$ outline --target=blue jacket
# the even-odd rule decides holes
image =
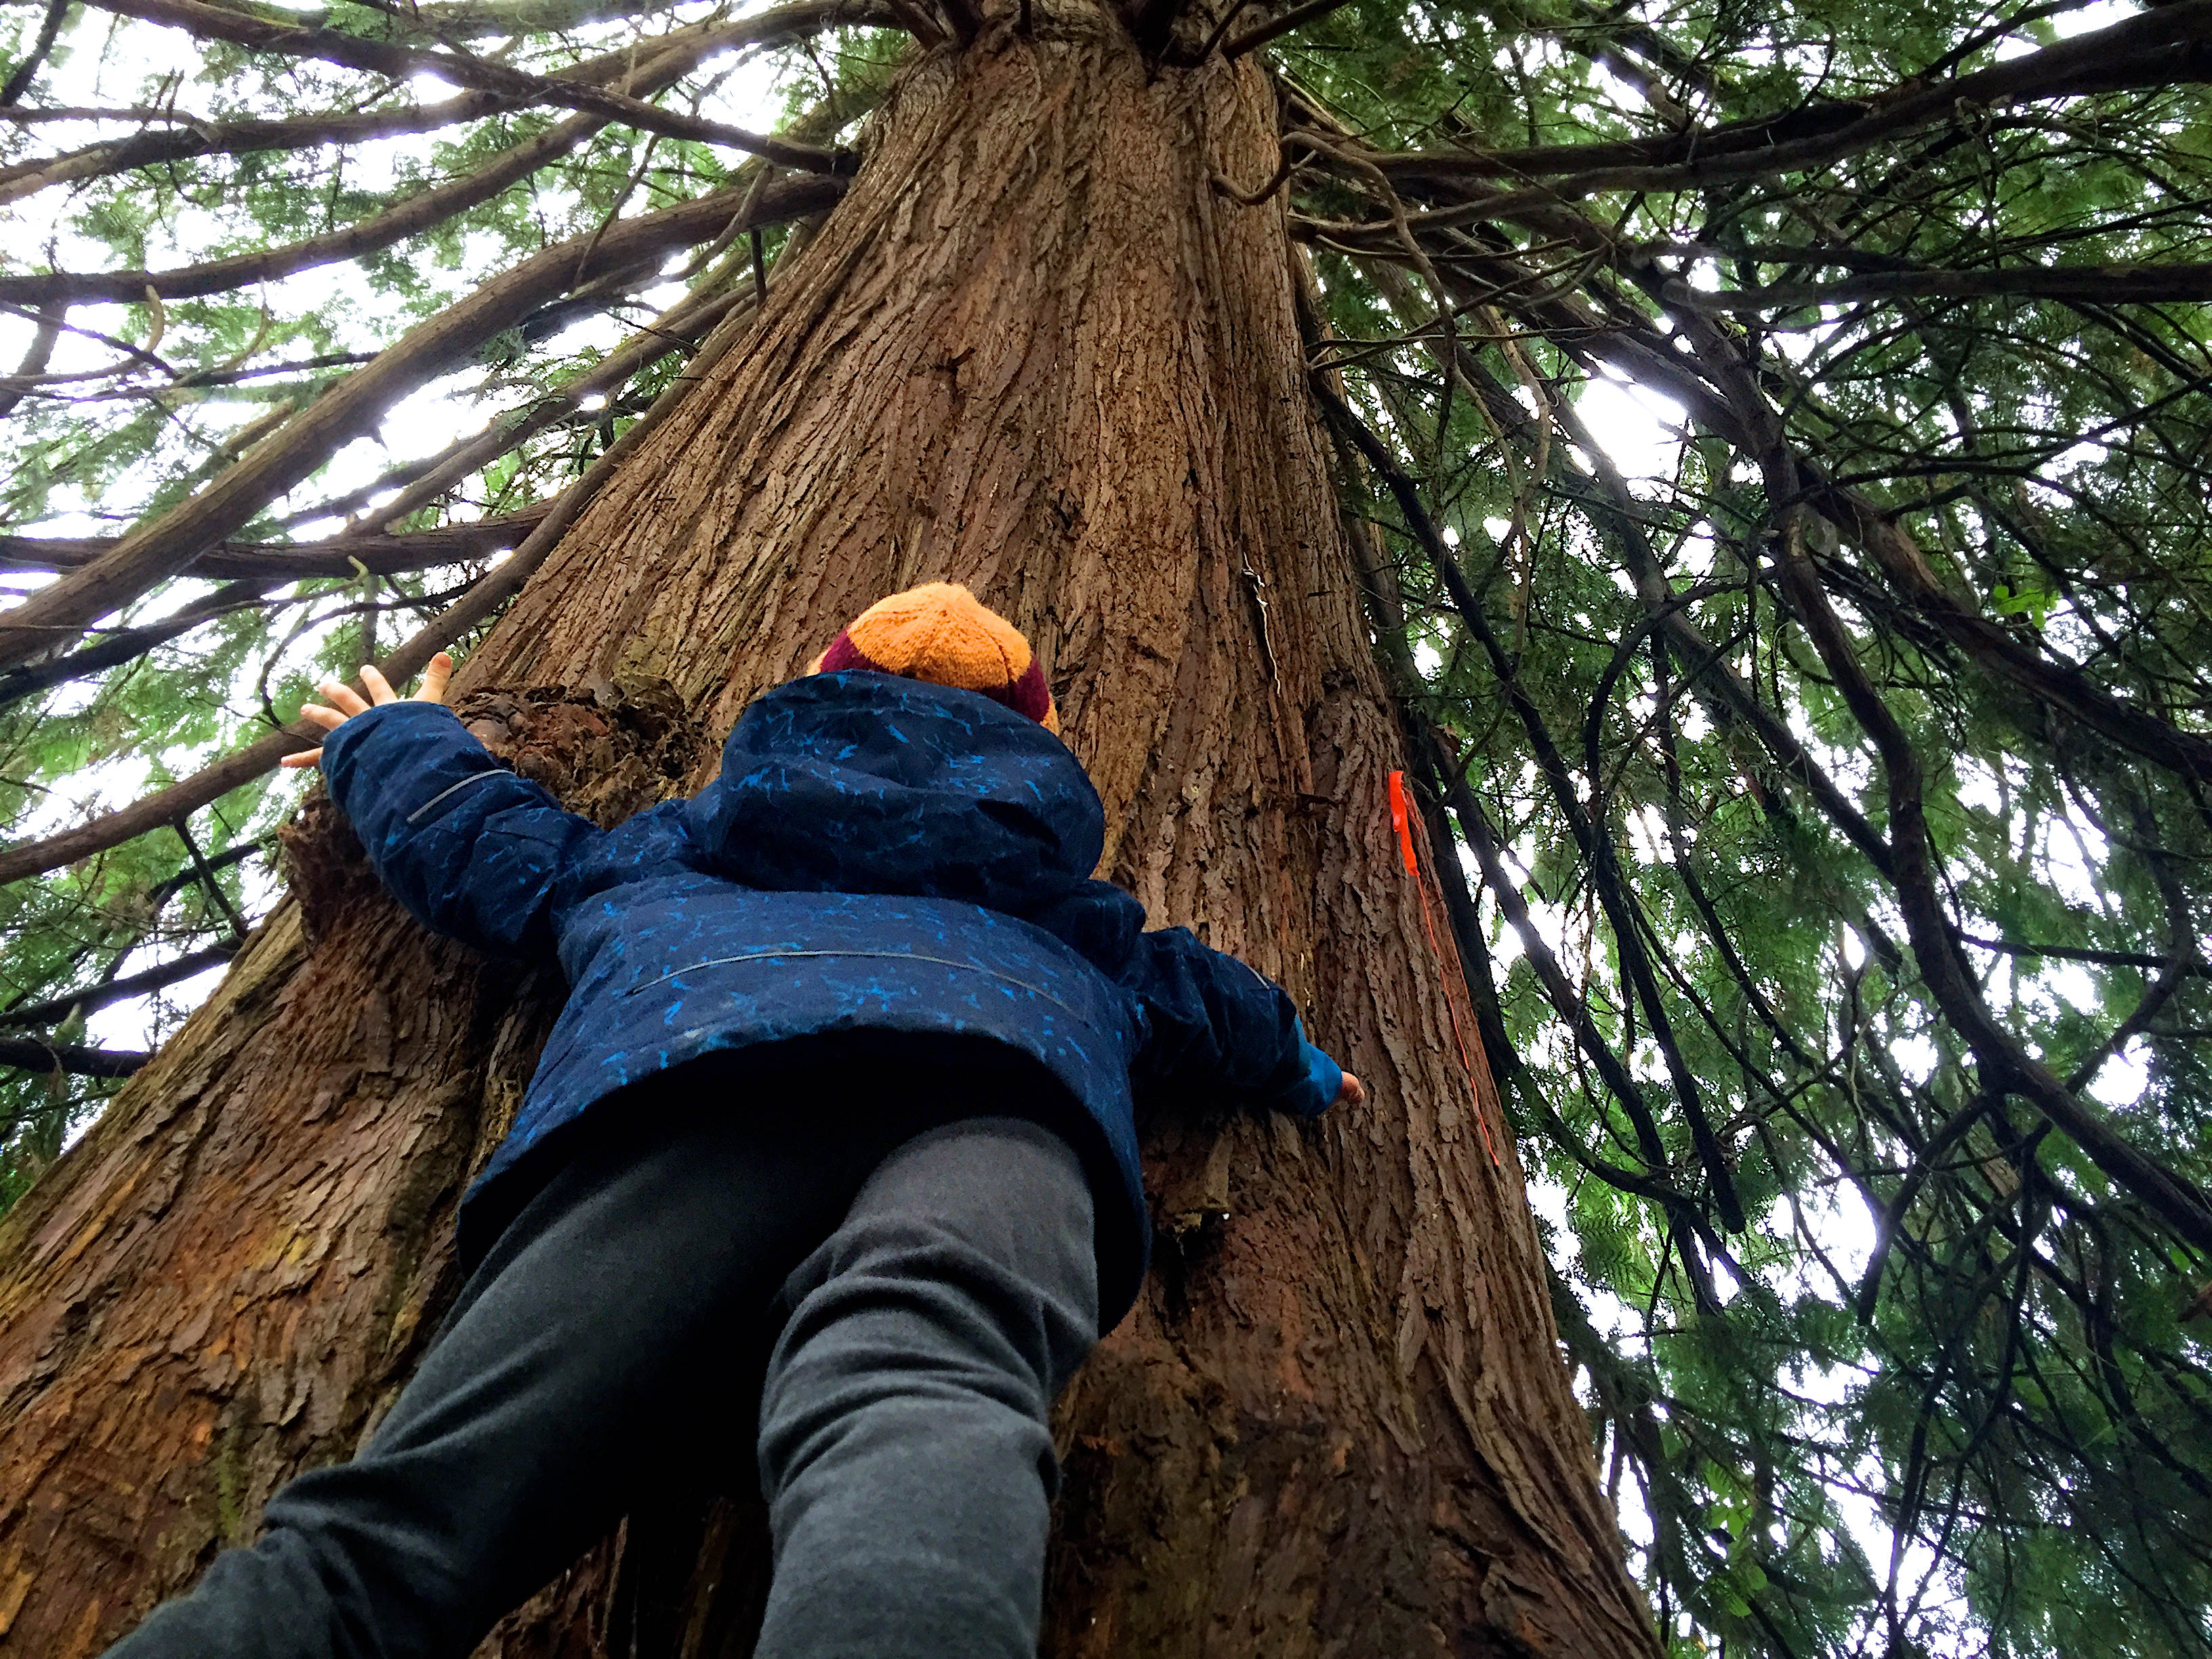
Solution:
[[[793,680],[750,705],[728,738],[720,776],[695,799],[663,803],[605,831],[497,762],[447,708],[412,701],[381,705],[337,726],[324,744],[326,784],[387,886],[422,925],[498,957],[559,958],[570,993],[511,1131],[467,1197],[464,1215],[548,1136],[617,1089],[706,1054],[842,1030],[956,1034],[996,1039],[1039,1060],[1101,1132],[1091,1159],[1100,1224],[1102,1314],[1109,1326],[1135,1297],[1149,1236],[1133,1112],[1133,1087],[1317,1115],[1335,1097],[1342,1073],[1305,1036],[1283,991],[1181,928],[1145,933],[1140,903],[1091,874],[1103,849],[1103,811],[1086,774],[1063,744],[1037,724],[985,696],[884,674],[851,671]]]

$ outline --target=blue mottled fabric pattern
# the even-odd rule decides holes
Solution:
[[[1100,1132],[1097,1206],[1131,1224],[1102,1229],[1102,1290],[1109,1326],[1133,1297],[1149,1235],[1132,1111],[1136,1089],[1314,1115],[1335,1097],[1341,1073],[1305,1036],[1281,989],[1180,928],[1146,932],[1138,901],[1091,875],[1103,848],[1103,811],[1085,772],[1057,737],[989,697],[885,674],[854,671],[801,678],[749,706],[726,741],[720,775],[695,799],[662,803],[604,831],[497,761],[445,707],[409,701],[381,705],[343,722],[325,741],[326,784],[390,890],[422,925],[500,958],[558,959],[570,993],[513,1128],[467,1198],[475,1206],[546,1138],[624,1086],[718,1052],[842,1032],[988,1038],[1039,1061]],[[994,1098],[978,1112],[1017,1110]]]

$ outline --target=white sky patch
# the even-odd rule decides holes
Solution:
[[[1599,377],[1586,383],[1575,406],[1594,438],[1622,475],[1631,482],[1671,483],[1675,475],[1681,437],[1686,428],[1686,410],[1672,399],[1637,384]]]
[[[2148,1045],[2140,1037],[2131,1041],[2105,1062],[2084,1091],[2106,1108],[2121,1109],[2136,1105],[2148,1087],[2150,1079]]]
[[[2139,12],[2142,8],[2122,0],[2099,0],[2094,3],[2059,15],[2049,21],[2054,36],[2064,40],[2111,27]],[[2041,49],[2039,44],[2023,33],[2008,36],[1997,44],[1992,56],[2000,62],[2027,55]]]

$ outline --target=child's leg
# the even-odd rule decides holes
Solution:
[[[191,1595],[162,1607],[110,1654],[115,1659],[287,1659],[465,1655],[493,1623],[570,1562],[660,1478],[679,1467],[697,1478],[701,1436],[729,1416],[749,1364],[757,1375],[759,1339],[781,1280],[836,1222],[867,1165],[858,1146],[832,1152],[816,1136],[769,1137],[730,1125],[726,1107],[719,1121],[670,1126],[642,1147],[578,1160],[558,1173],[492,1249],[402,1396],[356,1461],[303,1475],[270,1500],[258,1543],[218,1557]],[[729,1431],[738,1466],[744,1468],[744,1436]]]
[[[775,1567],[757,1659],[1034,1659],[1050,1495],[1057,1478],[1047,1419],[1051,1401],[1096,1340],[1097,1312],[1091,1198],[1077,1157],[1060,1137],[1026,1121],[970,1118],[932,1130],[894,1150],[860,1189],[840,1229],[792,1275],[783,1294],[793,1311],[773,1352],[763,1398],[759,1461],[775,1537]]]

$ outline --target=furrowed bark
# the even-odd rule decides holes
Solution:
[[[1322,1040],[1371,1084],[1373,1104],[1304,1127],[1176,1103],[1146,1131],[1162,1271],[1070,1389],[1057,1425],[1065,1468],[1043,1646],[1054,1656],[1656,1655],[1559,1356],[1540,1247],[1487,1071],[1463,1072],[1453,1039],[1451,963],[1437,961],[1389,829],[1383,780],[1401,761],[1394,705],[1375,665],[1305,376],[1284,207],[1224,203],[1212,177],[1262,177],[1275,155],[1274,97],[1249,63],[1153,70],[1108,9],[1056,0],[912,64],[880,112],[869,167],[770,295],[757,334],[719,359],[598,495],[462,672],[461,709],[564,788],[628,778],[621,805],[698,787],[744,703],[796,672],[861,605],[920,579],[965,580],[1035,640],[1109,818],[1104,873],[1289,985]],[[451,1283],[441,1239],[460,1185],[501,1133],[550,1003],[400,923],[340,848],[307,839],[300,898],[261,930],[222,991],[0,1228],[0,1588],[36,1561],[0,1650],[77,1659],[191,1575],[295,1468],[344,1454],[407,1370]],[[757,1605],[757,1521],[726,1504],[702,1516],[638,1516],[492,1635],[484,1658],[571,1651],[741,1652]]]

